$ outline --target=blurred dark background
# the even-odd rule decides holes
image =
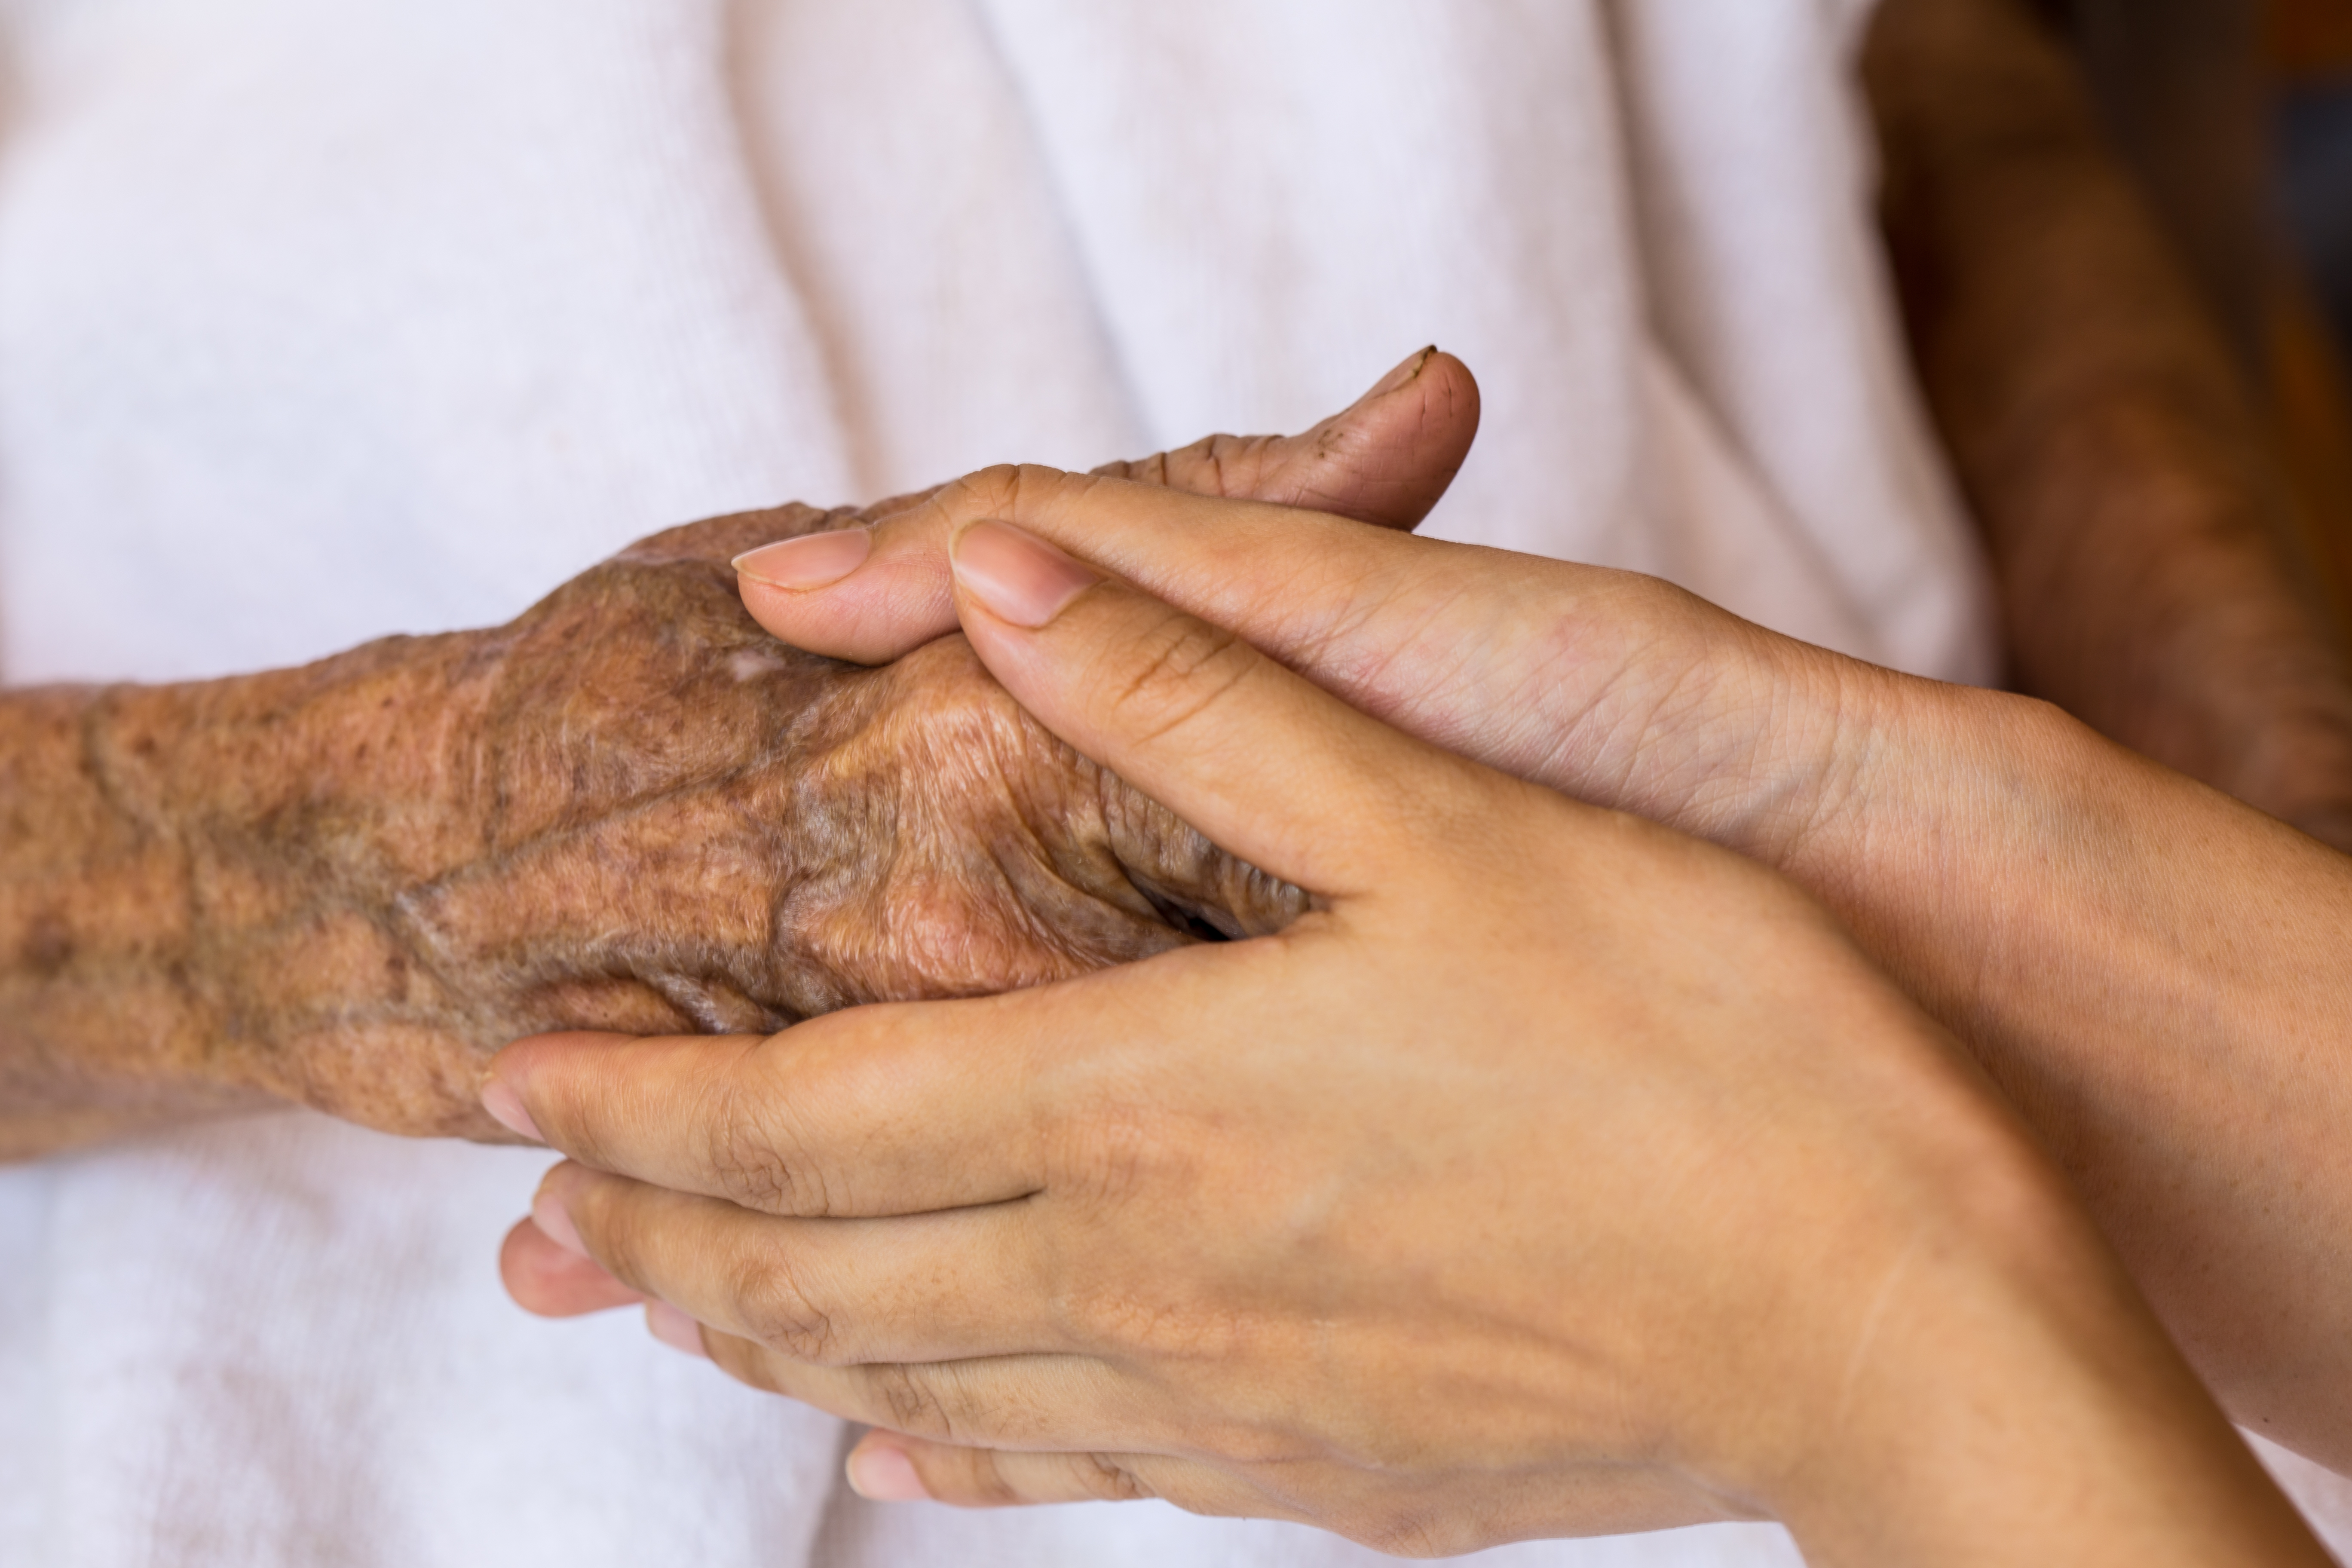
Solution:
[[[2286,233],[2340,348],[2352,350],[2352,0],[2273,0],[2262,42],[2273,99],[2271,111],[2278,209]]]
[[[2157,216],[2227,331],[2271,414],[2300,502],[2315,566],[2339,584],[2352,584],[2352,0],[2041,0],[2042,10],[2069,36],[2089,75],[2110,133],[2138,177]]]

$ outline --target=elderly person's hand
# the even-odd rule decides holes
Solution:
[[[2352,1269],[2336,1240],[2352,1230],[2352,1172],[2340,1130],[2352,1122],[2352,975],[2342,961],[2352,916],[2352,860],[2122,751],[2041,703],[1899,677],[1768,634],[1655,580],[1394,534],[1307,513],[1211,501],[1034,473],[982,475],[877,527],[864,564],[826,588],[790,593],[747,582],[746,602],[785,641],[865,661],[891,658],[953,626],[945,541],[971,519],[1004,517],[1241,636],[1351,703],[1410,732],[1565,794],[1704,836],[1788,873],[1845,920],[1865,950],[1964,1040],[2065,1166],[2165,1321],[2240,1421],[2341,1468],[2352,1456]]]
[[[1595,810],[1413,741],[1344,706],[1237,639],[1097,574],[1009,524],[980,521],[955,538],[957,605],[972,647],[1027,710],[1234,853],[1313,892],[1315,910],[1276,936],[1171,953],[1113,973],[986,1001],[864,1009],[734,1045],[548,1038],[502,1054],[488,1095],[506,1116],[580,1160],[551,1173],[525,1247],[572,1243],[662,1307],[664,1329],[748,1381],[876,1426],[851,1474],[875,1494],[986,1503],[1157,1495],[1197,1510],[1303,1520],[1397,1552],[1449,1552],[1523,1538],[1763,1513],[1786,1520],[1817,1563],[2325,1561],[2158,1330],[2049,1165],[1949,1039],[1868,963],[1825,910],[1753,862],[1628,816]],[[562,1280],[523,1266],[509,1275],[523,1295]]]
[[[193,686],[40,691],[0,699],[0,1152],[26,1153],[199,1108],[297,1100],[392,1131],[505,1137],[478,1110],[475,1086],[491,1049],[518,1035],[556,1026],[656,1031],[766,1029],[853,1002],[995,992],[1161,951],[1206,932],[1266,930],[1297,911],[1297,895],[1237,864],[1030,721],[956,641],[875,671],[777,645],[743,612],[728,559],[750,547],[904,508],[908,499],[852,512],[791,507],[671,530],[581,575],[506,627],[378,643],[305,668]],[[1444,489],[1475,431],[1475,388],[1455,361],[1422,353],[1353,409],[1298,438],[1213,441],[1122,469],[1172,485],[1329,507],[1409,528]]]

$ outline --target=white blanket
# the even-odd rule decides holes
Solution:
[[[0,647],[12,679],[188,677],[308,659],[371,636],[498,621],[627,539],[677,520],[780,500],[870,497],[1007,458],[1085,466],[1225,429],[1298,428],[1427,340],[1463,353],[1486,390],[1486,432],[1433,532],[1663,573],[1778,628],[1913,669],[1978,679],[1992,669],[1982,575],[1907,389],[1866,220],[1867,176],[1844,70],[1858,5],[1826,0],[9,0],[0,155]],[[838,1485],[839,1424],[738,1387],[647,1341],[632,1316],[548,1326],[505,1302],[492,1260],[546,1156],[397,1142],[289,1113],[194,1129],[0,1174],[0,1563],[300,1565],[1320,1564],[1369,1555],[1289,1528],[1191,1520],[1155,1505],[976,1516],[862,1505]],[[1790,1563],[1777,1530],[1724,1527],[1635,1541],[1518,1547],[1497,1561],[1581,1564]]]

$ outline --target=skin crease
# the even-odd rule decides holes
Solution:
[[[30,1155],[156,1121],[293,1100],[394,1132],[508,1139],[480,1110],[477,1086],[491,1050],[515,1035],[565,1026],[644,1031],[765,1029],[861,1001],[996,992],[1162,952],[1212,928],[1237,935],[1293,919],[1301,896],[1239,865],[1040,729],[952,638],[887,670],[866,670],[777,645],[744,613],[727,561],[750,547],[904,509],[912,496],[856,511],[788,507],[672,529],[578,577],[503,628],[383,641],[306,668],[189,686],[45,689],[0,695],[0,1154]],[[1121,469],[1166,483],[1315,504],[1409,527],[1444,490],[1475,430],[1475,388],[1451,361],[1424,380],[1425,351],[1356,408],[1297,438],[1216,438]]]
[[[2322,1553],[2168,1345],[2051,1165],[1949,1041],[1860,956],[1832,918],[1752,861],[1468,763],[1363,717],[1250,647],[992,520],[1015,477],[992,474],[950,493],[959,613],[975,648],[1027,709],[1237,854],[1316,892],[1317,908],[1281,932],[996,999],[845,1012],[766,1040],[646,1042],[570,1036],[511,1047],[495,1078],[509,1113],[570,1155],[541,1191],[553,1232],[663,1304],[656,1325],[743,1380],[900,1435],[865,1439],[851,1475],[880,1494],[986,1503],[1160,1497],[1197,1511],[1300,1520],[1401,1554],[1440,1555],[1523,1539],[1761,1513],[1785,1521],[1817,1564],[2325,1563]],[[1035,471],[1017,477],[1029,510],[1111,511],[1128,488]]]

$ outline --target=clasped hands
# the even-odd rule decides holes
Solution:
[[[883,521],[747,557],[745,603],[788,643],[876,664],[959,627],[992,677],[1052,732],[1255,868],[1307,891],[1307,910],[1281,931],[989,998],[857,1007],[761,1038],[541,1037],[509,1048],[485,1085],[492,1114],[566,1153],[502,1260],[510,1290],[533,1310],[563,1314],[647,1300],[655,1332],[748,1382],[872,1426],[850,1468],[868,1496],[987,1503],[1156,1496],[1200,1511],[1298,1520],[1414,1554],[1717,1518],[1782,1518],[1818,1561],[1969,1561],[2024,1539],[2095,1541],[2120,1560],[2168,1561],[2205,1534],[2312,1553],[2042,1151],[1937,1019],[1934,947],[1865,883],[1907,808],[1889,737],[1949,732],[1949,693],[1773,637],[1654,581],[1416,539],[1316,514],[1027,468],[979,474]]]

